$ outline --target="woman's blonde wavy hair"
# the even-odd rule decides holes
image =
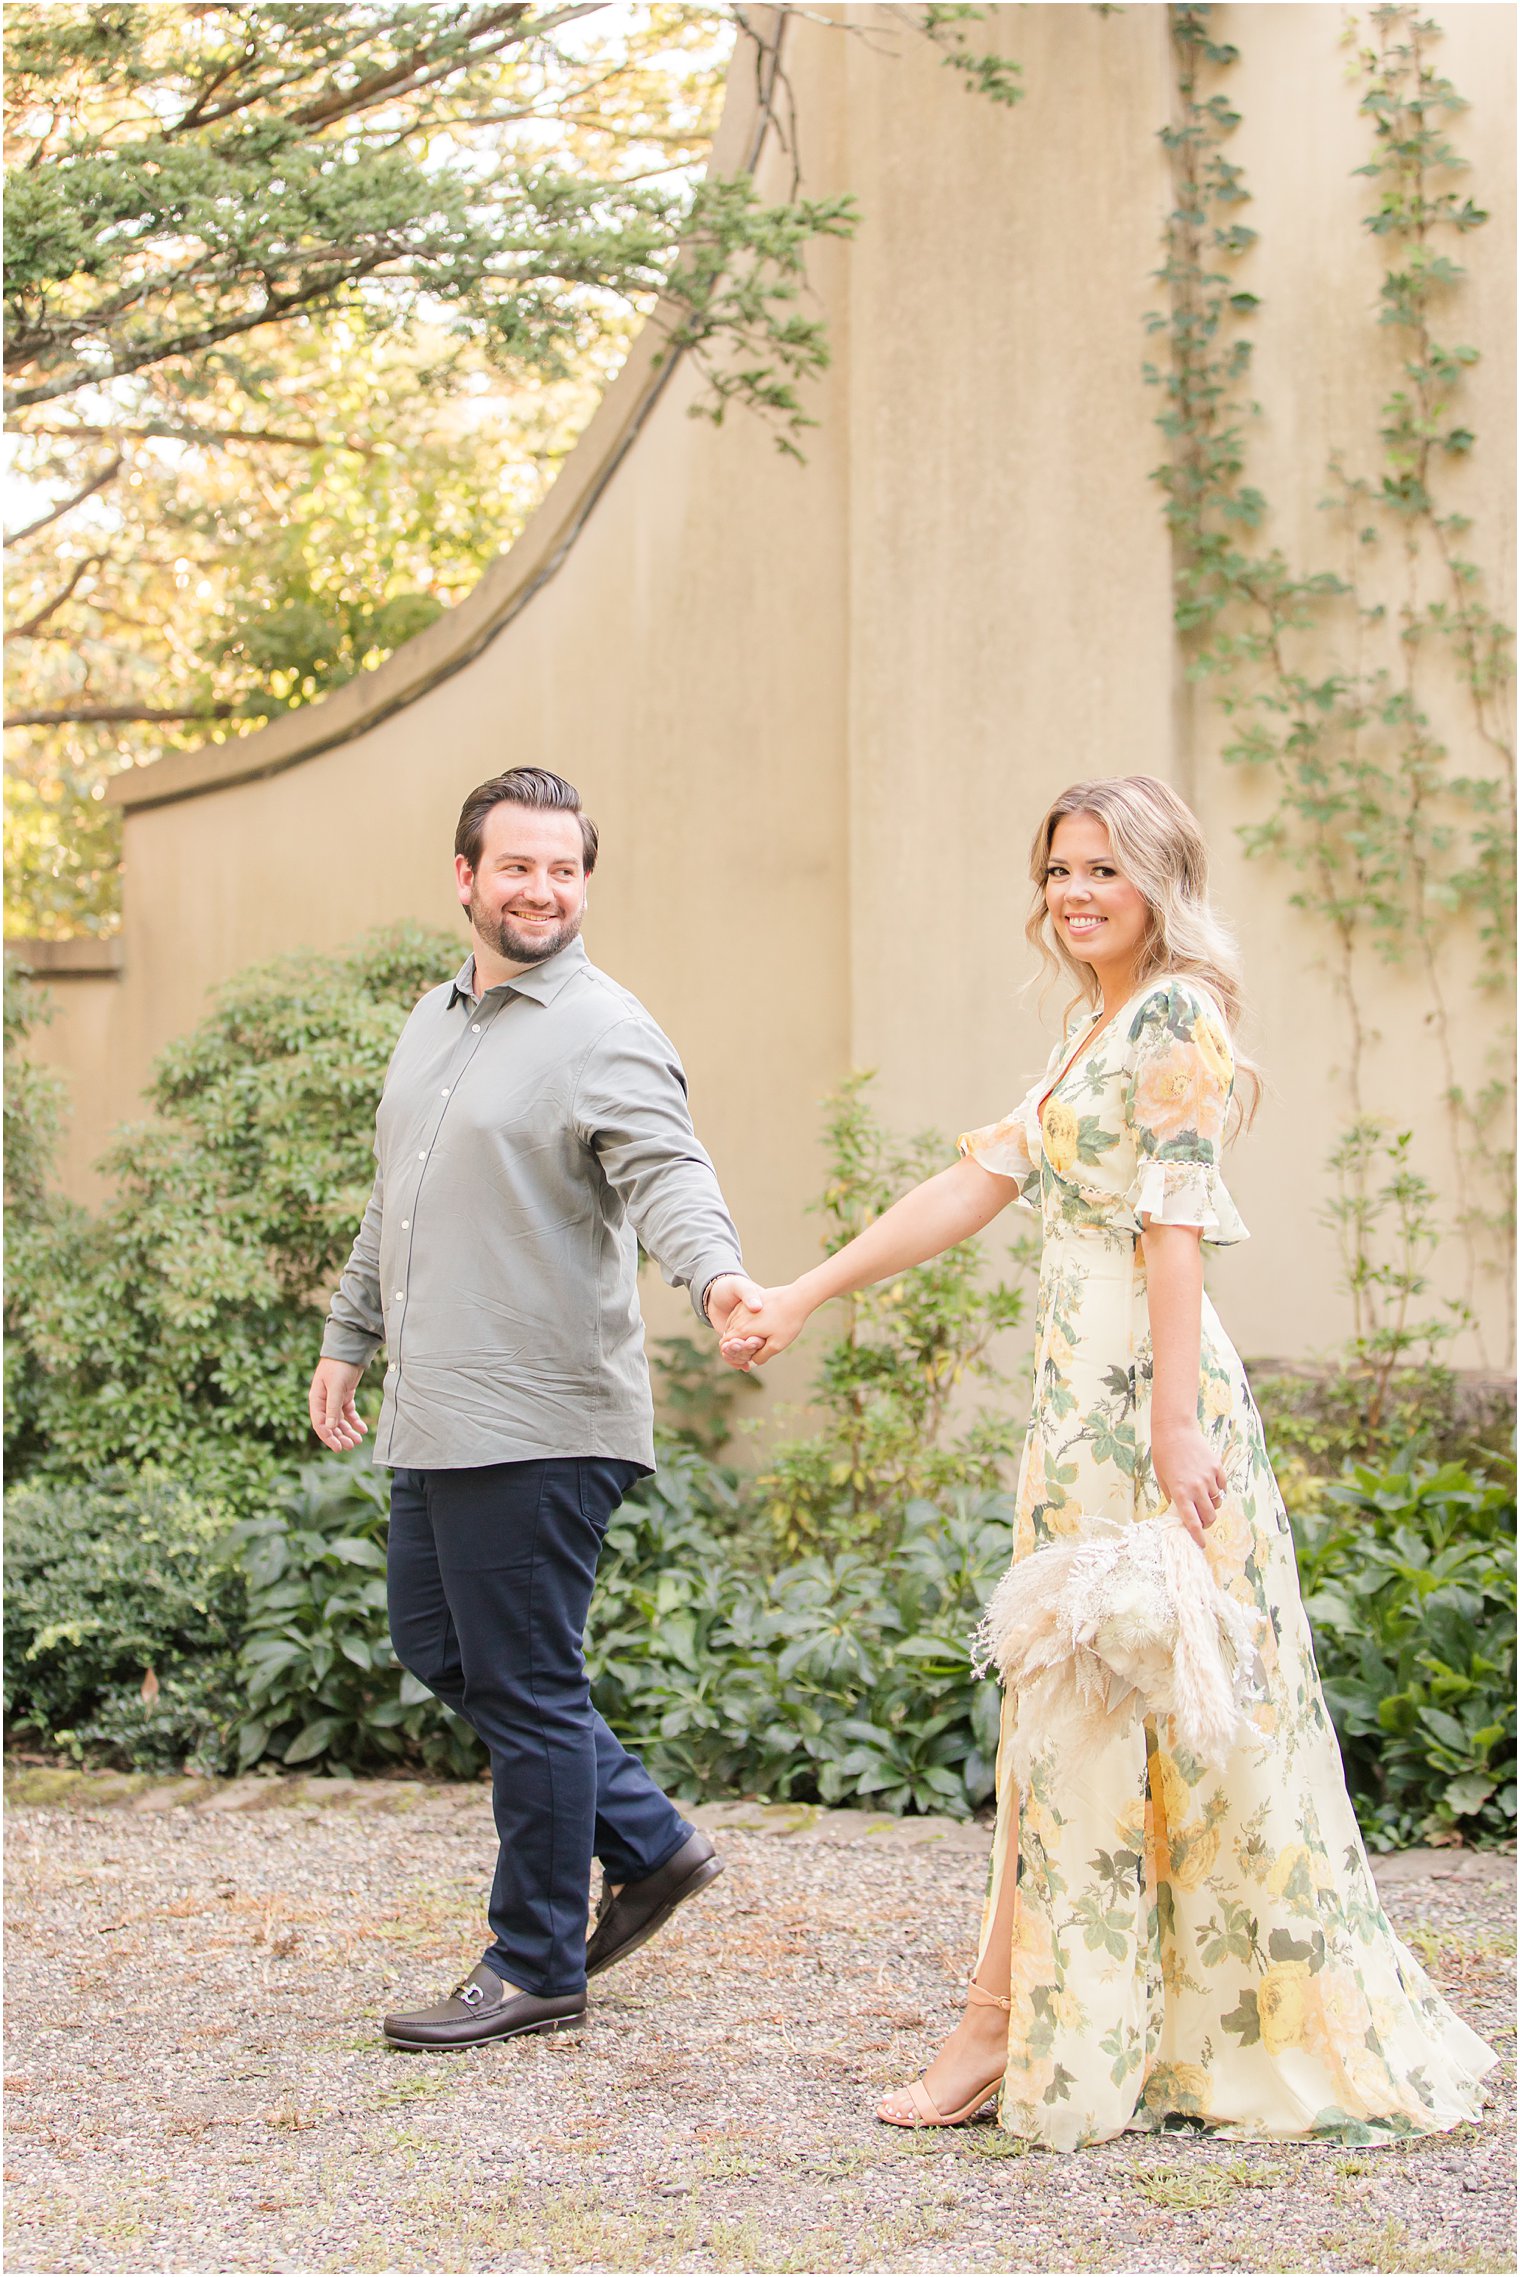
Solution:
[[[1238,947],[1228,929],[1213,912],[1208,897],[1208,853],[1200,827],[1189,807],[1165,782],[1147,775],[1079,781],[1061,794],[1045,814],[1034,836],[1029,869],[1036,890],[1025,932],[1050,978],[1075,981],[1079,1001],[1096,1006],[1102,993],[1091,967],[1072,956],[1050,922],[1044,894],[1052,840],[1061,819],[1088,813],[1105,826],[1116,864],[1147,901],[1150,920],[1136,973],[1137,989],[1154,975],[1177,974],[1195,980],[1216,1002],[1233,1042],[1244,1010]],[[1263,1079],[1254,1063],[1234,1045],[1239,1119],[1249,1125],[1259,1102]]]

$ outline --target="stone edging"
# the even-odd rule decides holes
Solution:
[[[229,1780],[85,1771],[7,1764],[4,1795],[11,1807],[122,1808],[146,1814],[181,1809],[214,1812],[340,1807],[367,1812],[408,1812],[427,1807],[483,1812],[482,1784],[290,1775],[250,1776]],[[837,1846],[864,1843],[891,1849],[939,1849],[946,1854],[985,1857],[991,1840],[988,1826],[940,1816],[895,1817],[887,1813],[740,1799],[689,1806],[690,1818],[709,1832],[727,1831],[774,1837],[801,1845]],[[1511,1852],[1421,1848],[1372,1856],[1375,1878],[1384,1886],[1426,1879],[1513,1885],[1516,1861]]]

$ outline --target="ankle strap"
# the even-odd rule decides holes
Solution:
[[[968,1991],[968,2000],[972,2004],[993,2006],[1011,2013],[1011,1997],[993,1993],[980,1985],[974,1977],[970,1980]]]

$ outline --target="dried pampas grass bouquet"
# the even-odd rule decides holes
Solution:
[[[1123,1523],[1102,1517],[1085,1517],[1078,1535],[1043,1546],[1012,1565],[994,1593],[972,1645],[978,1673],[994,1666],[1018,1703],[1013,1740],[1015,1773],[1027,1783],[1034,1743],[1057,1735],[1080,1755],[1140,1717],[1172,1720],[1172,1744],[1211,1768],[1220,1769],[1247,1728],[1247,1708],[1261,1688],[1257,1615],[1221,1591],[1202,1551],[1170,1508],[1154,1519]]]

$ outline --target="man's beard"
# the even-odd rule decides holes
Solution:
[[[488,908],[473,892],[467,911],[473,928],[495,953],[514,964],[529,965],[544,961],[569,944],[580,933],[585,906],[572,917],[557,925],[549,932],[525,936],[516,929],[508,913]]]

